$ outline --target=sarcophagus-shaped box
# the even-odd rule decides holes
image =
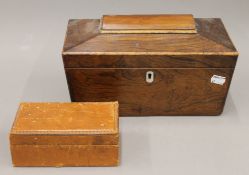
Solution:
[[[224,27],[221,19],[215,18],[195,18],[191,15],[119,15],[115,16],[103,16],[102,20],[96,19],[84,19],[70,20],[69,22],[62,55],[72,102],[87,101],[111,101],[116,100],[120,102],[120,116],[161,115],[218,115],[222,112],[234,70],[238,54]]]
[[[12,159],[14,166],[54,166],[58,167],[65,166],[116,166],[119,162],[119,141],[118,118],[118,103],[114,102],[105,102],[103,103],[22,103],[19,108],[16,118],[10,133],[10,139]]]

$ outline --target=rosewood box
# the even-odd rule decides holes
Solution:
[[[10,143],[13,165],[16,166],[53,166],[57,167],[68,166],[117,166],[119,162],[119,144],[118,109],[118,102],[105,102],[101,103],[95,102],[97,103],[21,103],[14,123],[10,133]]]
[[[237,60],[238,54],[220,18],[195,18],[191,15],[118,15],[110,16],[106,15],[101,19],[79,19],[69,20],[66,36],[62,53],[67,80],[72,102],[97,101],[118,101],[120,105],[120,116],[128,116],[167,115],[218,115],[222,113]]]

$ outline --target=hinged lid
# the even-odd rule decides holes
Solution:
[[[190,15],[133,15],[129,16],[123,15],[119,16],[104,16],[103,19],[77,19],[69,21],[67,32],[62,53],[65,68],[123,68],[121,67],[130,68],[167,68],[202,67],[218,68],[231,67],[235,67],[238,53],[231,40],[220,18],[194,18]],[[183,32],[196,30],[197,33],[185,33]],[[178,33],[169,32],[176,30],[184,33]],[[169,33],[163,33],[167,30]]]
[[[80,144],[84,145],[99,144],[97,145],[106,144],[104,145],[113,144],[117,144],[118,140],[118,102],[90,102],[88,103],[21,103],[14,123],[10,135],[11,143],[14,144]]]
[[[108,15],[104,15],[102,18],[101,25],[100,29],[101,33],[196,33],[195,23],[194,20],[193,15],[113,15],[115,16]]]

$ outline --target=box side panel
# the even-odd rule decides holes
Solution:
[[[182,68],[176,69],[172,68],[166,69],[167,68],[157,69],[153,68],[129,69],[120,69],[105,68],[101,69],[66,69],[67,77],[70,85],[72,101],[110,101],[115,100],[119,101],[120,107],[120,115],[125,116],[172,115],[218,115],[222,112],[233,73],[234,69],[230,68]],[[146,82],[146,75],[148,71],[153,71],[154,81],[151,83]]]
[[[55,167],[72,166],[117,166],[119,163],[119,145],[102,145],[97,146],[77,145],[11,145],[11,150],[13,165],[16,166],[24,166],[29,167],[36,166],[40,166],[44,167],[49,166]]]
[[[198,33],[203,37],[209,40],[209,41],[213,41],[215,42],[213,46],[215,47],[219,45],[221,45],[234,52],[238,52],[237,51],[231,39],[228,34],[224,25],[221,19],[219,18],[204,18],[206,19],[200,18],[202,19],[195,19],[196,25],[198,29]]]
[[[176,56],[158,55],[100,55],[63,55],[64,68],[234,68],[237,60],[237,56],[217,55],[180,55]]]
[[[112,134],[92,135],[55,135],[49,134],[51,135],[45,134],[11,134],[10,137],[10,141],[12,145],[20,145],[18,144],[25,145],[44,145],[51,144],[69,145],[73,144],[80,145],[117,145],[119,142],[119,135],[117,134]]]

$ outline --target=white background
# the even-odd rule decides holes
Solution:
[[[0,1],[0,138],[0,174],[5,175],[33,175],[48,174],[69,175],[76,174],[95,175],[99,174],[118,175],[136,174],[147,175],[155,174],[182,175],[249,175],[249,65],[249,2],[245,0],[225,0],[221,1],[215,0],[162,1],[158,0],[91,0],[87,1],[79,0],[48,0],[36,1],[21,0],[13,1]],[[232,39],[240,54],[224,112],[220,117],[145,117],[137,118],[129,117],[120,119],[121,139],[121,163],[120,167],[96,168],[12,168],[9,146],[8,135],[20,101],[42,101],[46,102],[63,101],[70,101],[61,56],[61,52],[68,18],[100,18],[102,14],[157,14],[159,13],[192,13],[196,17],[221,17]]]

